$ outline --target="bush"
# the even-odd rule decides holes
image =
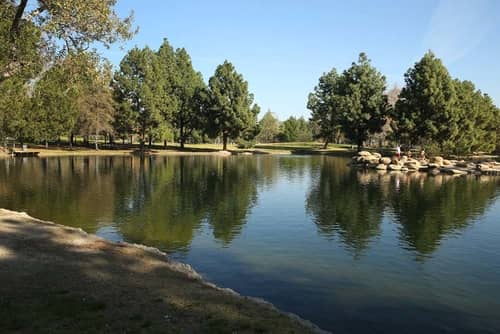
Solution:
[[[237,142],[237,148],[242,149],[247,149],[252,148],[255,146],[256,142],[255,140],[247,140],[239,139]]]

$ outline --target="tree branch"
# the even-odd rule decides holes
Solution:
[[[16,13],[11,27],[10,32],[11,41],[14,41],[17,34],[18,34],[19,30],[20,23],[26,7],[28,0],[21,0],[20,4],[17,7]]]

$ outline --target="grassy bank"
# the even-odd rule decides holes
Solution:
[[[206,282],[188,266],[168,260],[164,254],[156,250],[133,245],[112,243],[75,229],[40,221],[23,214],[0,209],[0,308],[0,329],[9,332],[65,333],[102,332],[120,333],[131,332],[177,333],[308,333],[320,330],[307,323],[279,312],[270,305],[237,295],[233,292],[218,288]]]
[[[350,155],[352,152],[350,145],[336,145],[332,144],[325,150],[322,143],[314,142],[295,142],[291,143],[282,143],[258,144],[254,148],[246,149],[241,149],[234,145],[228,145],[228,151],[235,154],[246,152],[257,154],[321,154],[344,155]],[[96,150],[92,147],[76,146],[72,148],[65,146],[50,146],[48,149],[43,146],[29,145],[27,150],[39,152],[39,157],[60,156],[75,156],[112,155],[128,155],[139,149],[139,145],[125,145],[117,144],[112,147],[101,146],[100,150]],[[156,144],[151,147],[152,153],[159,155],[204,155],[219,154],[222,149],[222,144],[187,144],[183,149],[177,144],[169,144],[166,149],[161,144]],[[0,154],[5,157],[9,156],[4,150]]]

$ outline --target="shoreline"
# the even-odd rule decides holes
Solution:
[[[500,175],[500,162],[496,161],[489,156],[485,156],[476,160],[472,158],[469,160],[449,160],[439,156],[434,156],[429,159],[425,157],[416,159],[406,155],[398,156],[384,156],[377,152],[361,151],[352,157],[348,165],[354,168],[359,168],[375,170],[379,172],[401,172],[406,173],[419,172],[423,172],[435,175],[442,173],[458,176],[465,175],[473,175],[478,176],[483,175],[496,176]]]
[[[126,330],[161,331],[220,332],[248,333],[265,331],[295,333],[329,333],[296,315],[279,310],[269,302],[257,298],[243,296],[230,289],[219,287],[206,280],[189,265],[171,260],[166,253],[152,247],[124,242],[112,242],[85,232],[81,229],[69,227],[34,218],[25,213],[0,209],[0,304],[0,324],[4,329],[34,331],[41,328],[53,332],[100,330],[116,332]],[[75,313],[67,314],[66,308],[75,309]]]

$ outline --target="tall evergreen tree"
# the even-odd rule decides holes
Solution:
[[[400,94],[393,116],[396,123],[395,132],[399,139],[410,144],[420,143],[424,140],[437,142],[442,148],[458,134],[458,124],[459,116],[455,107],[456,103],[456,95],[453,81],[443,63],[430,51],[411,68],[405,74],[405,85]]]
[[[447,150],[460,154],[476,152],[480,151],[485,152],[491,152],[495,149],[496,143],[496,131],[498,124],[499,111],[493,103],[490,97],[476,89],[473,83],[469,81],[464,81],[454,80],[454,85],[457,98],[455,110],[458,115],[457,125],[458,129],[456,134],[449,143]]]
[[[279,133],[279,121],[269,109],[259,122],[259,126],[260,130],[259,134],[257,136],[257,141],[265,143],[270,143],[275,141]]]
[[[387,96],[384,94],[386,83],[385,77],[372,66],[366,54],[360,53],[357,63],[352,63],[351,67],[343,72],[340,81],[339,98],[339,107],[341,111],[340,121],[343,131],[348,138],[357,144],[359,150],[369,134],[379,132],[385,123],[387,115]]]
[[[328,148],[328,144],[338,137],[341,130],[340,115],[341,117],[340,102],[340,90],[341,78],[334,67],[330,72],[324,74],[320,77],[318,85],[314,88],[314,92],[309,94],[307,108],[311,110],[311,121],[317,125],[318,130],[314,137],[324,140],[324,149]]]
[[[221,134],[223,142],[223,150],[227,150],[227,145],[228,139],[236,139],[244,131],[255,126],[258,109],[252,108],[253,100],[253,95],[248,93],[248,83],[244,80],[242,75],[238,73],[230,62],[226,61],[217,67],[215,73],[209,80],[210,98],[210,105],[208,117],[208,131],[212,136]]]
[[[185,49],[181,48],[176,50],[175,55],[175,78],[173,86],[173,97],[176,101],[176,110],[174,110],[171,118],[172,124],[177,131],[180,145],[183,149],[187,138],[188,140],[194,130],[201,128],[203,115],[200,111],[199,99],[196,95],[199,91],[205,87],[201,73],[195,71],[192,65],[190,57]]]
[[[117,98],[119,103],[128,103],[130,107],[136,115],[138,131],[140,137],[141,149],[145,143],[148,138],[150,143],[155,135],[155,130],[165,121],[159,108],[161,104],[161,97],[162,81],[161,72],[153,71],[158,61],[155,54],[151,49],[147,48],[141,49],[135,48],[129,51],[121,62],[119,71],[115,73],[114,84]]]

